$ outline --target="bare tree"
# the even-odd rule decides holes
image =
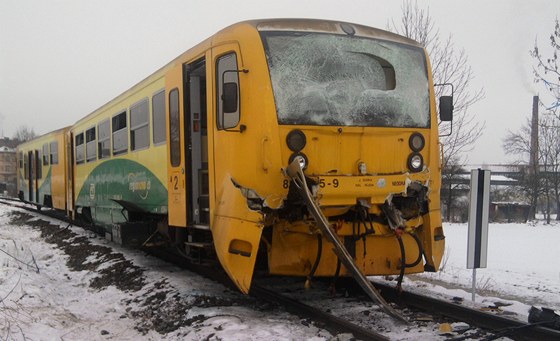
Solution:
[[[530,156],[531,146],[531,121],[528,119],[524,125],[516,132],[509,131],[503,141],[503,146],[505,153],[518,156],[518,163],[525,166],[520,168],[525,170],[519,180],[524,193],[531,206],[529,218],[534,220],[537,204],[540,198],[544,203],[544,210],[547,221],[550,222],[550,214],[552,210],[552,205],[551,200],[554,199],[557,215],[557,219],[560,219],[560,119],[553,115],[544,115],[539,118],[538,127],[539,131],[538,152],[538,163],[531,165],[528,161]]]
[[[464,171],[463,167],[466,162],[465,153],[472,150],[476,141],[482,134],[485,126],[484,122],[478,121],[476,116],[473,112],[468,110],[470,106],[484,98],[484,92],[483,88],[472,90],[471,82],[475,76],[469,64],[465,50],[456,48],[453,42],[452,34],[443,39],[429,12],[429,8],[425,9],[419,8],[416,1],[404,0],[402,7],[402,16],[399,22],[391,21],[388,25],[388,29],[412,39],[421,44],[427,51],[431,61],[434,84],[452,83],[454,87],[454,116],[452,125],[440,122],[440,132],[443,136],[440,140],[444,146],[443,175],[444,184],[442,200],[442,204],[447,208],[447,220],[451,219],[453,212],[457,185],[453,185],[455,179]],[[436,97],[438,98],[449,91],[443,87],[436,87]]]
[[[22,142],[28,141],[36,137],[37,136],[35,132],[34,133],[34,129],[26,125],[22,125],[17,128],[16,132],[13,137],[13,138]]]
[[[474,78],[474,73],[468,62],[468,58],[464,49],[457,49],[453,43],[452,34],[443,39],[429,12],[429,8],[425,9],[419,8],[416,1],[404,0],[402,7],[402,16],[399,23],[392,21],[388,24],[388,29],[417,41],[426,48],[430,57],[433,71],[433,79],[435,84],[450,83],[454,85],[454,116],[452,134],[441,139],[445,147],[444,152],[444,168],[453,169],[458,167],[447,167],[447,162],[453,162],[459,165],[464,164],[466,160],[464,153],[471,151],[476,140],[482,135],[485,125],[483,121],[478,121],[474,112],[468,110],[470,106],[484,98],[484,89],[472,89],[471,82]],[[440,131],[443,136],[451,131],[449,124],[440,124]],[[442,87],[436,87],[436,94],[438,98],[446,90]]]
[[[560,47],[559,43],[560,39],[560,24],[558,18],[555,21],[555,26],[554,31],[550,36],[550,45],[552,49],[548,51],[548,56],[543,56],[541,51],[538,46],[538,42],[535,40],[535,47],[529,52],[536,62],[536,66],[533,67],[533,71],[536,83],[543,84],[549,95],[553,96],[554,102],[550,105],[545,107],[546,110],[551,112],[558,117],[557,107],[560,107],[560,71],[558,63],[558,56],[560,52]]]
[[[458,211],[459,207],[458,206],[459,202],[458,197],[464,192],[465,184],[460,182],[462,181],[461,174],[466,173],[462,166],[455,160],[451,160],[445,164],[442,173],[442,181],[441,196],[442,204],[445,208],[444,212],[446,221],[455,221],[454,216],[461,215]]]
[[[536,169],[530,169],[528,160],[530,155],[531,147],[531,120],[527,119],[526,123],[517,131],[513,132],[510,130],[503,140],[503,148],[506,154],[515,155],[519,158],[515,162],[525,167],[518,167],[523,171],[519,179],[519,184],[524,194],[525,199],[529,201],[530,206],[529,219],[534,219],[538,197],[541,189],[541,183]]]
[[[544,191],[546,203],[547,222],[550,223],[551,203],[551,199],[554,198],[557,214],[555,219],[560,220],[560,134],[560,121],[556,116],[550,115],[546,115],[540,123],[539,131],[542,147],[539,148],[539,153],[543,155],[540,158],[544,174]]]
[[[560,171],[560,115],[559,111],[560,105],[560,73],[558,56],[560,52],[560,24],[557,17],[555,21],[554,29],[549,38],[551,46],[547,49],[540,49],[536,40],[533,48],[530,52],[536,64],[533,68],[535,83],[542,84],[549,96],[552,97],[552,102],[546,105],[542,99],[539,104],[545,110],[545,116],[548,116],[546,122],[540,123],[541,127],[539,133],[545,136],[543,141],[539,137],[539,143],[547,143],[545,150],[539,147],[540,159],[545,161],[546,187],[545,191],[549,193],[551,189],[554,193],[557,209],[557,220],[560,220],[560,175],[558,174]],[[547,199],[547,207],[551,201]]]

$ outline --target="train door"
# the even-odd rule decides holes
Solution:
[[[186,106],[185,119],[186,123],[185,128],[186,132],[185,142],[187,145],[187,180],[189,185],[188,192],[189,199],[188,214],[190,218],[188,222],[191,225],[200,227],[209,225],[210,221],[209,210],[210,212],[209,199],[208,164],[207,110],[206,99],[206,69],[205,60],[203,59],[193,63],[184,65],[183,71],[185,82],[185,108]]]
[[[40,203],[41,203],[41,197],[39,191],[39,181],[42,177],[42,168],[41,170],[42,164],[40,158],[40,154],[38,150],[34,151],[33,159],[35,174],[34,180],[34,184],[35,202]]]
[[[186,172],[186,162],[185,157],[186,153],[185,142],[185,132],[184,125],[185,125],[184,110],[183,65],[179,64],[166,74],[166,87],[168,90],[167,126],[168,130],[168,190],[168,222],[170,226],[179,227],[187,227],[187,205]]]
[[[67,179],[66,183],[67,187],[66,191],[66,195],[67,215],[74,218],[74,170],[73,163],[74,165],[73,150],[73,135],[70,131],[64,136],[65,140],[64,146],[66,146],[65,157],[66,158],[62,158],[66,161],[66,173]]]
[[[166,86],[169,90],[168,124],[169,146],[168,165],[169,225],[177,227],[196,226],[207,226],[209,222],[209,201],[207,135],[206,118],[206,73],[205,58],[195,62],[181,65],[181,70],[174,69],[166,77],[167,82]]]
[[[33,202],[34,200],[35,177],[34,168],[34,164],[35,164],[33,156],[33,151],[29,151],[27,157],[28,161],[27,165],[28,165],[27,173],[28,171],[28,184],[29,202]]]

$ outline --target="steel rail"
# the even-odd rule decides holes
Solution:
[[[374,283],[386,300],[393,302],[426,311],[432,314],[439,314],[456,320],[465,322],[483,329],[490,330],[497,336],[506,336],[515,340],[533,340],[537,341],[546,340],[560,340],[560,331],[507,318],[464,306],[456,303],[448,302],[439,299],[405,291],[399,293],[395,288],[384,284]]]

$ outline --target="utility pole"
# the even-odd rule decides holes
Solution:
[[[530,160],[529,164],[532,171],[536,174],[538,171],[538,122],[539,118],[538,117],[538,109],[539,95],[533,96],[533,100],[531,128],[530,155]]]
[[[528,174],[530,178],[530,181],[532,184],[531,206],[528,219],[529,218],[530,220],[535,218],[538,194],[539,190],[539,180],[538,149],[538,134],[539,128],[538,124],[539,120],[538,113],[539,96],[536,94],[533,98],[532,116],[531,125],[530,156],[529,165],[529,170]]]

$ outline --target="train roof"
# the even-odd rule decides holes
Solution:
[[[36,137],[30,140],[20,143],[17,147],[17,149],[23,148],[27,145],[36,143],[37,141],[46,139],[47,137],[61,133],[63,134],[64,133],[71,128],[71,126],[67,126],[53,131],[51,131]]]
[[[259,31],[297,31],[320,32],[363,37],[367,37],[393,41],[414,46],[422,47],[418,42],[395,33],[368,26],[347,22],[341,21],[314,19],[266,19],[264,20],[251,20],[232,25],[233,26],[240,24],[248,24],[253,26]]]

